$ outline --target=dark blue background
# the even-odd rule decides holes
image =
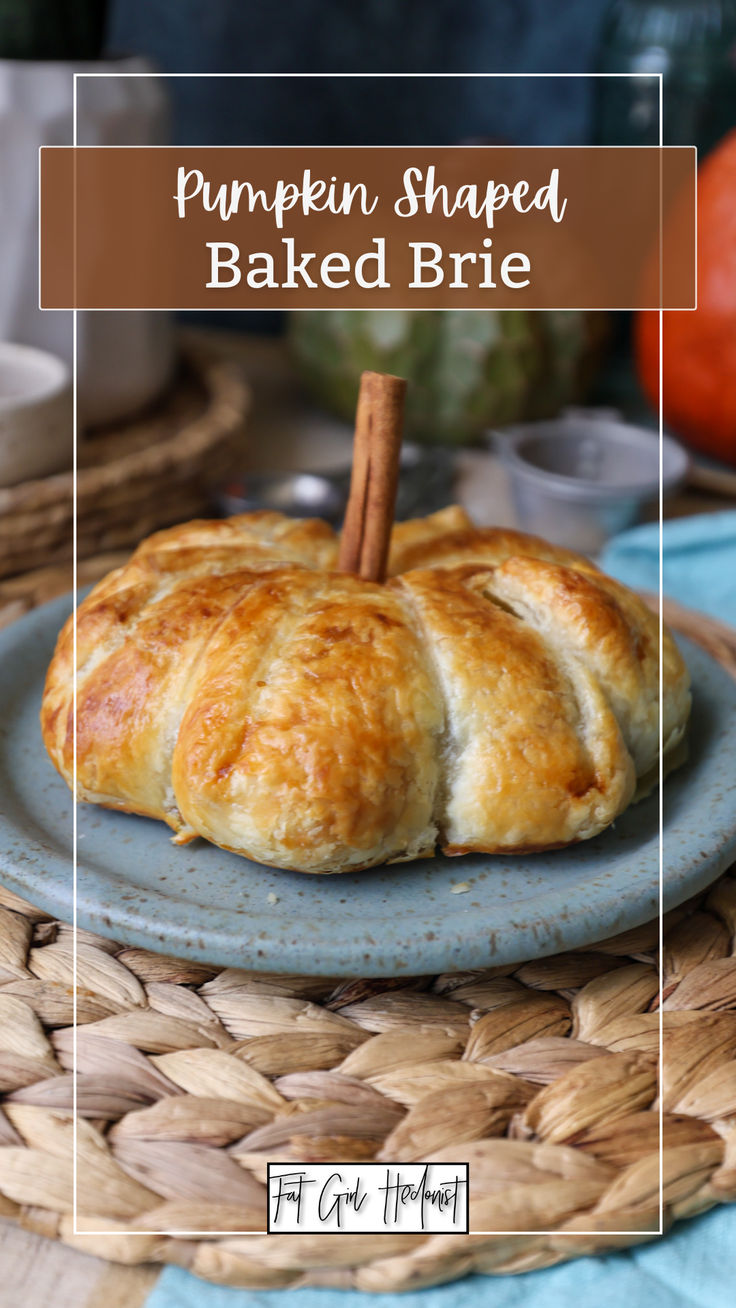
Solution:
[[[606,0],[273,0],[112,0],[109,47],[112,52],[147,54],[164,72],[307,72],[586,72],[594,68]],[[521,143],[582,143],[591,138],[592,84],[588,79],[471,79],[443,84],[435,81],[357,83],[333,79],[322,83],[188,79],[170,81],[174,109],[174,140],[197,144],[451,142],[478,137]]]
[[[603,18],[609,0],[270,0],[110,0],[109,53],[147,55],[162,72],[437,73],[588,72],[595,68]],[[591,140],[595,89],[592,78],[368,78],[364,79],[172,78],[167,84],[172,103],[172,140],[190,144],[312,144],[453,143],[481,138],[504,143],[538,144],[583,143]],[[217,327],[270,333],[282,329],[281,314],[219,312]],[[193,321],[211,321],[211,315],[179,315]]]

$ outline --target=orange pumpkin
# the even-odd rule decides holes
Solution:
[[[668,425],[696,449],[736,465],[736,129],[728,134],[698,170],[698,308],[693,311],[666,311],[663,316],[663,415]],[[635,351],[640,380],[652,404],[658,405],[659,330],[657,313],[641,311],[635,319]]]

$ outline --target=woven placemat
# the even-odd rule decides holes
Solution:
[[[79,932],[78,1053],[78,1225],[99,1234],[72,1234],[72,931],[4,891],[0,911],[0,1085],[0,1211],[33,1230],[117,1262],[175,1262],[210,1280],[248,1287],[327,1285],[386,1291],[426,1286],[471,1272],[520,1272],[651,1238],[658,1226],[659,1135],[657,922],[594,947],[518,966],[411,980],[345,980],[269,975],[191,965]],[[736,1197],[736,878],[727,874],[703,897],[667,915],[664,957],[662,1102],[665,1225]],[[266,1161],[371,1160],[443,1159],[470,1162],[472,1230],[541,1232],[527,1235],[206,1235],[207,1231],[264,1229]],[[203,1232],[200,1237],[136,1233],[168,1230]]]
[[[585,949],[518,965],[432,977],[370,980],[272,975],[199,965],[120,945],[81,930],[78,936],[78,1232],[72,1218],[73,931],[0,887],[0,1217],[116,1263],[176,1263],[211,1281],[252,1288],[317,1285],[378,1291],[418,1288],[475,1273],[519,1273],[654,1238],[659,1226],[659,1109],[662,1108],[664,1226],[736,1198],[736,868],[708,891],[668,914],[664,923],[663,988],[659,993],[658,921]],[[425,1160],[469,1161],[471,1229],[495,1235],[207,1235],[264,1229],[266,1162]],[[667,619],[699,640],[732,672],[736,671],[736,632],[670,606]],[[665,1058],[658,1069],[660,1017]]]

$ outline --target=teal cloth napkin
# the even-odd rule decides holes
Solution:
[[[734,1301],[733,1257],[736,1244],[736,1209],[724,1206],[680,1225],[664,1239],[609,1255],[582,1258],[542,1271],[512,1276],[487,1277],[473,1276],[440,1287],[403,1294],[366,1295],[359,1291],[333,1291],[321,1289],[246,1291],[208,1285],[180,1268],[167,1268],[148,1297],[145,1308],[477,1308],[478,1304],[501,1308],[570,1308],[570,1304],[593,1305],[597,1308],[715,1308],[731,1308]]]
[[[681,603],[736,625],[736,512],[728,511],[667,521],[663,527],[663,588],[665,593]],[[603,569],[632,587],[659,591],[658,524],[647,524],[629,530],[612,539],[605,548],[599,561]]]
[[[736,1246],[736,1208],[722,1207],[678,1226],[664,1239],[605,1256],[578,1259],[554,1268],[515,1277],[471,1277],[439,1287],[406,1294],[366,1295],[356,1291],[300,1290],[247,1291],[209,1285],[179,1268],[166,1267],[146,1302],[145,1308],[470,1308],[487,1304],[497,1308],[569,1308],[570,1302],[595,1303],[596,1308],[690,1308],[729,1308],[734,1302],[734,1250]],[[663,533],[664,592],[682,603],[736,625],[736,512],[726,512],[666,522]],[[632,586],[657,591],[659,583],[659,539],[657,523],[634,528],[611,540],[599,560],[602,568]]]

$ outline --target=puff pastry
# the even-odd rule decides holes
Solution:
[[[565,845],[597,835],[623,811],[659,762],[659,622],[638,597],[579,556],[510,530],[475,529],[462,510],[455,508],[393,528],[388,583],[380,585],[335,571],[338,540],[328,525],[264,512],[218,521],[196,521],[155,534],[121,567],[99,583],[78,609],[78,798],[168,822],[179,844],[199,836],[259,862],[306,872],[341,872],[443,852],[527,852]],[[41,714],[44,741],[55,766],[71,786],[73,765],[72,620],[62,630],[47,678]],[[690,705],[688,673],[671,636],[665,629],[663,655],[663,735],[667,759],[674,758],[685,731]]]

